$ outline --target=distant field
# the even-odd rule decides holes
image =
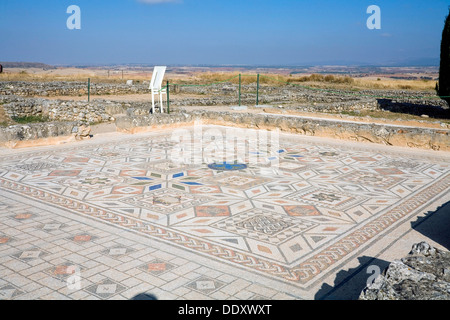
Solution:
[[[357,90],[372,89],[410,90],[435,91],[436,80],[412,80],[394,79],[390,77],[359,76],[353,77],[342,75],[316,73],[310,74],[288,74],[284,72],[277,74],[275,70],[270,73],[263,73],[257,70],[218,72],[203,71],[199,72],[194,68],[190,71],[174,68],[173,72],[168,69],[165,79],[172,83],[187,84],[207,84],[228,81],[238,84],[238,74],[242,73],[241,79],[243,84],[257,83],[256,73],[260,73],[260,85],[269,85],[280,86],[288,83],[296,85],[318,88]],[[113,83],[124,83],[127,79],[141,82],[150,80],[152,73],[151,69],[145,70],[118,70],[75,68],[56,68],[52,69],[32,68],[10,68],[0,75],[0,81],[86,81],[89,77],[92,82]]]

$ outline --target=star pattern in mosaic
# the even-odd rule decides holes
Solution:
[[[186,285],[187,288],[189,288],[206,295],[214,292],[218,290],[225,285],[224,284],[223,282],[207,277],[203,276]]]
[[[156,275],[160,275],[165,273],[175,268],[175,265],[166,261],[155,259],[138,267],[139,269],[151,274]]]
[[[5,284],[7,285],[0,286],[0,300],[10,300],[15,298],[18,296],[22,295],[24,292],[19,288],[15,286],[10,284]]]
[[[220,166],[207,166],[213,162],[180,163],[171,158],[171,150],[179,144],[170,140],[170,134],[162,134],[149,137],[131,137],[125,143],[112,141],[101,146],[92,144],[66,149],[41,151],[35,155],[32,151],[13,156],[1,156],[0,187],[76,213],[125,228],[193,252],[301,285],[313,280],[319,273],[338,264],[354,250],[364,245],[369,240],[358,233],[377,235],[401,218],[408,215],[432,198],[448,189],[450,164],[441,162],[370,151],[366,148],[348,149],[304,142],[300,139],[280,140],[280,150],[269,155],[266,149],[260,151],[266,158],[256,163],[232,167],[232,171],[220,170]],[[88,291],[101,298],[110,297],[124,289],[116,283],[109,279],[88,287]],[[194,290],[209,293],[220,288],[223,284],[207,278],[200,278],[186,285]],[[153,260],[138,268],[148,273],[161,274],[176,266],[162,260]],[[80,246],[87,246],[97,238],[81,231],[66,238]],[[31,249],[16,253],[15,259],[38,259],[47,253]],[[64,264],[45,271],[55,277],[67,277],[70,264]],[[121,256],[130,249],[124,246],[111,248],[103,252],[105,256]],[[41,229],[49,232],[63,229],[66,225],[49,220]],[[10,217],[19,222],[32,220],[35,215],[25,211]],[[5,296],[17,294],[17,289],[6,286],[0,288]],[[0,235],[0,245],[15,239]],[[226,159],[231,154],[234,150],[220,150]],[[378,220],[383,220],[382,226],[376,225]]]
[[[85,289],[84,290],[96,296],[101,299],[107,299],[124,291],[126,288],[115,281],[107,278],[100,282],[89,286]]]

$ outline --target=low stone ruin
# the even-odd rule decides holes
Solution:
[[[162,125],[166,126],[191,125],[196,118],[211,124],[238,126],[259,129],[279,129],[283,131],[307,135],[329,137],[340,139],[435,150],[450,150],[449,123],[441,122],[439,129],[409,127],[398,125],[386,125],[366,122],[311,119],[288,115],[290,111],[329,113],[341,113],[358,114],[363,111],[391,110],[397,112],[416,113],[429,112],[429,116],[446,116],[449,110],[445,101],[437,100],[431,92],[421,92],[382,90],[365,90],[357,93],[341,90],[313,90],[297,86],[261,86],[260,91],[260,104],[276,105],[283,104],[283,114],[260,113],[250,113],[216,112],[205,109],[201,111],[184,111],[183,106],[236,106],[238,85],[230,83],[208,86],[176,86],[176,93],[186,95],[170,100],[172,113],[163,115],[159,114],[150,115],[150,94],[148,103],[124,101],[119,102],[97,99],[90,101],[59,100],[44,98],[36,98],[36,96],[67,96],[84,95],[85,83],[69,82],[0,82],[0,106],[4,114],[12,120],[32,116],[43,122],[24,125],[9,125],[11,121],[4,121],[0,129],[0,144],[13,141],[28,141],[60,136],[71,136],[77,127],[103,123],[115,123],[119,131],[132,133],[150,129]],[[149,94],[147,85],[133,82],[133,84],[95,84],[92,88],[91,95],[144,93]],[[242,85],[241,105],[255,106],[256,84]],[[422,96],[418,101],[410,96]],[[379,99],[374,96],[385,97]]]
[[[88,82],[86,78],[86,82],[74,81],[67,82],[65,81],[40,82],[20,81],[4,81],[0,82],[0,95],[13,95],[25,97],[41,97],[64,96],[83,96],[88,94]],[[99,83],[91,82],[90,89],[90,95],[111,95],[134,94],[142,93],[144,94],[148,94],[148,84],[134,84],[130,86],[125,83]]]

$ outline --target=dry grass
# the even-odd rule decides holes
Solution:
[[[322,75],[314,74],[310,76],[295,77],[277,74],[260,74],[260,84],[280,86],[288,84],[294,84],[315,83],[313,84],[322,83],[349,84],[354,83],[354,79],[347,77],[339,77],[332,75]],[[185,81],[194,81],[199,84],[206,84],[226,82],[230,82],[235,84],[239,83],[239,72],[219,73],[206,72],[197,74],[192,78]],[[247,74],[243,73],[241,76],[241,84],[256,84],[257,80],[257,74]]]
[[[264,85],[281,86],[288,84],[315,88],[338,89],[352,90],[377,89],[405,90],[434,91],[435,85],[435,81],[414,80],[378,79],[352,78],[348,76],[324,75],[320,74],[304,75],[300,75],[260,74],[260,84]],[[91,82],[104,83],[123,83],[129,79],[140,82],[145,81],[149,81],[151,77],[151,73],[126,72],[122,78],[122,72],[108,72],[104,70],[86,70],[74,69],[68,70],[64,69],[58,70],[39,72],[32,70],[19,70],[15,72],[9,72],[0,74],[0,81],[35,81],[39,82],[62,81],[73,81],[86,82],[89,77]],[[229,82],[235,84],[239,83],[239,72],[204,72],[194,74],[191,76],[172,74],[168,73],[165,78],[172,83],[205,85],[214,83]],[[242,73],[241,78],[242,84],[256,84],[257,78],[256,74],[248,74]]]
[[[413,80],[408,80],[384,79],[380,80],[364,79],[355,80],[356,86],[363,88],[382,89],[407,90],[430,91],[435,91],[435,87],[436,83],[435,81]]]
[[[14,73],[6,73],[0,74],[0,81],[27,81],[40,82],[63,81],[68,81],[72,82],[79,81],[87,81],[88,77],[92,80],[105,82],[105,81],[109,82],[110,81],[115,82],[116,79],[112,78],[110,79],[99,76],[94,74],[62,74],[40,73],[31,73],[24,71],[20,72]]]
[[[307,76],[291,76],[272,74],[260,74],[260,84],[279,86],[289,84],[317,88],[357,90],[372,89],[428,91],[434,91],[435,85],[435,81],[383,79],[377,80],[360,78],[356,79],[348,76],[342,76],[315,74]],[[196,74],[193,78],[184,80],[186,83],[205,84],[224,82],[228,81],[235,84],[239,83],[239,73],[234,73],[202,73]],[[241,78],[242,84],[247,84],[256,83],[257,79],[257,75],[252,75],[242,74]]]
[[[0,74],[0,81],[21,81],[46,82],[57,81],[80,82],[87,82],[90,77],[91,82],[104,83],[123,83],[127,80],[131,79],[135,81],[149,81],[151,77],[151,73],[125,72],[122,79],[122,72],[110,72],[109,76],[106,70],[98,70],[64,69],[52,71],[36,71],[32,69],[30,70],[20,70],[12,72],[11,71]]]

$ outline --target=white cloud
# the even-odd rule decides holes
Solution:
[[[136,0],[139,2],[149,4],[154,4],[171,3],[180,3],[183,1],[181,0]]]

